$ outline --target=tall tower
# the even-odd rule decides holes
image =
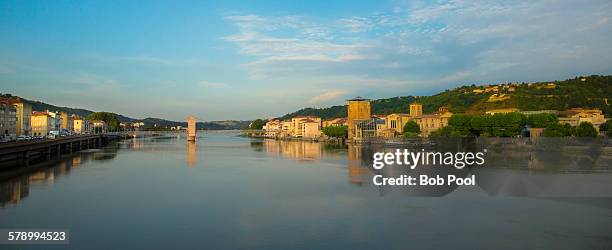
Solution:
[[[195,141],[196,139],[196,121],[195,117],[191,116],[189,116],[188,119],[188,126],[187,131],[188,141]]]
[[[414,117],[421,116],[422,116],[423,113],[422,108],[422,104],[418,103],[415,101],[414,103],[410,104],[410,116]]]
[[[371,109],[370,100],[360,97],[355,97],[357,98],[347,100],[348,102],[348,140],[352,140],[355,135],[355,129],[354,120],[363,120],[371,118]]]

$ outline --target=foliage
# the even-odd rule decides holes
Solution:
[[[612,137],[612,120],[607,120],[606,122],[600,125],[599,130],[604,133],[609,137]]]
[[[597,137],[598,133],[592,124],[588,122],[581,122],[575,129],[575,136],[578,137]]]
[[[542,136],[547,137],[561,137],[572,136],[574,133],[574,129],[571,125],[567,124],[563,124],[555,123],[556,124],[551,124],[547,126],[542,135]]]
[[[532,128],[545,128],[553,124],[554,124],[558,123],[558,119],[556,115],[544,113],[542,114],[527,115],[525,118],[525,124],[531,127]]]
[[[347,138],[348,136],[348,126],[328,126],[323,128],[323,132],[326,136],[330,137],[339,138]]]
[[[404,137],[409,138],[415,138],[419,137],[419,133],[407,131],[406,130],[403,134]]]
[[[518,135],[524,125],[524,116],[518,113],[510,113],[506,114],[482,115],[470,115],[460,114],[452,116],[449,120],[449,128],[435,134],[435,136],[442,136],[463,137],[471,135],[474,136],[509,137]]]
[[[107,125],[109,130],[115,130],[117,129],[119,125],[119,121],[116,116],[116,114],[109,112],[94,112],[90,114],[85,118],[91,121],[104,121]]]
[[[262,129],[266,122],[266,121],[261,119],[257,119],[255,120],[250,124],[249,128],[252,129]]]
[[[420,130],[420,126],[414,121],[409,121],[404,125],[403,130],[402,130],[404,134],[409,133],[413,133],[418,135],[421,131]]]

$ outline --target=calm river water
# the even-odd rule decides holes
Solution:
[[[148,249],[195,249],[247,248],[298,249],[326,248],[333,249],[404,249],[408,248],[511,249],[608,249],[612,247],[612,204],[605,191],[598,197],[573,197],[567,198],[496,195],[492,192],[456,190],[433,197],[408,194],[404,192],[380,188],[371,184],[372,171],[361,159],[363,149],[304,142],[284,142],[238,137],[236,132],[212,132],[200,134],[197,143],[188,143],[184,137],[174,136],[128,140],[110,145],[104,149],[83,151],[41,171],[0,183],[0,229],[70,229],[70,245],[43,246],[44,248],[105,249],[133,248]],[[590,161],[595,165],[583,174],[605,190],[612,179],[604,167],[611,162],[604,158]],[[543,175],[573,175],[576,171],[557,171]],[[41,245],[21,245],[18,249],[36,248]],[[538,173],[519,171],[511,174],[525,173],[532,177]],[[506,169],[484,174],[497,174],[512,170]],[[0,245],[0,248],[14,249],[18,246]]]

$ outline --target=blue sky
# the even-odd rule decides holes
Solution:
[[[202,120],[245,119],[280,116],[304,107],[321,107],[343,104],[345,99],[359,95],[371,98],[433,94],[459,85],[522,81],[542,81],[568,78],[578,75],[612,73],[612,1],[363,1],[243,1],[100,1],[5,1],[0,1],[0,91],[57,105],[115,112],[138,118],[153,117],[181,120],[192,114]]]

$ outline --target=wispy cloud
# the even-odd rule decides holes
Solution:
[[[328,90],[330,91],[325,91],[322,93],[313,97],[309,100],[309,103],[314,104],[327,101],[333,100],[338,98],[341,97],[347,93],[347,91],[343,90]]]
[[[199,87],[213,89],[215,89],[226,88],[230,86],[224,83],[214,82],[212,82],[203,80],[197,83],[197,84]]]
[[[198,60],[191,58],[187,59],[179,58],[166,58],[147,55],[113,55],[94,53],[83,54],[84,57],[104,62],[116,62],[129,63],[152,64],[156,64],[169,66],[172,65],[182,66],[187,65],[193,65],[198,64]]]

